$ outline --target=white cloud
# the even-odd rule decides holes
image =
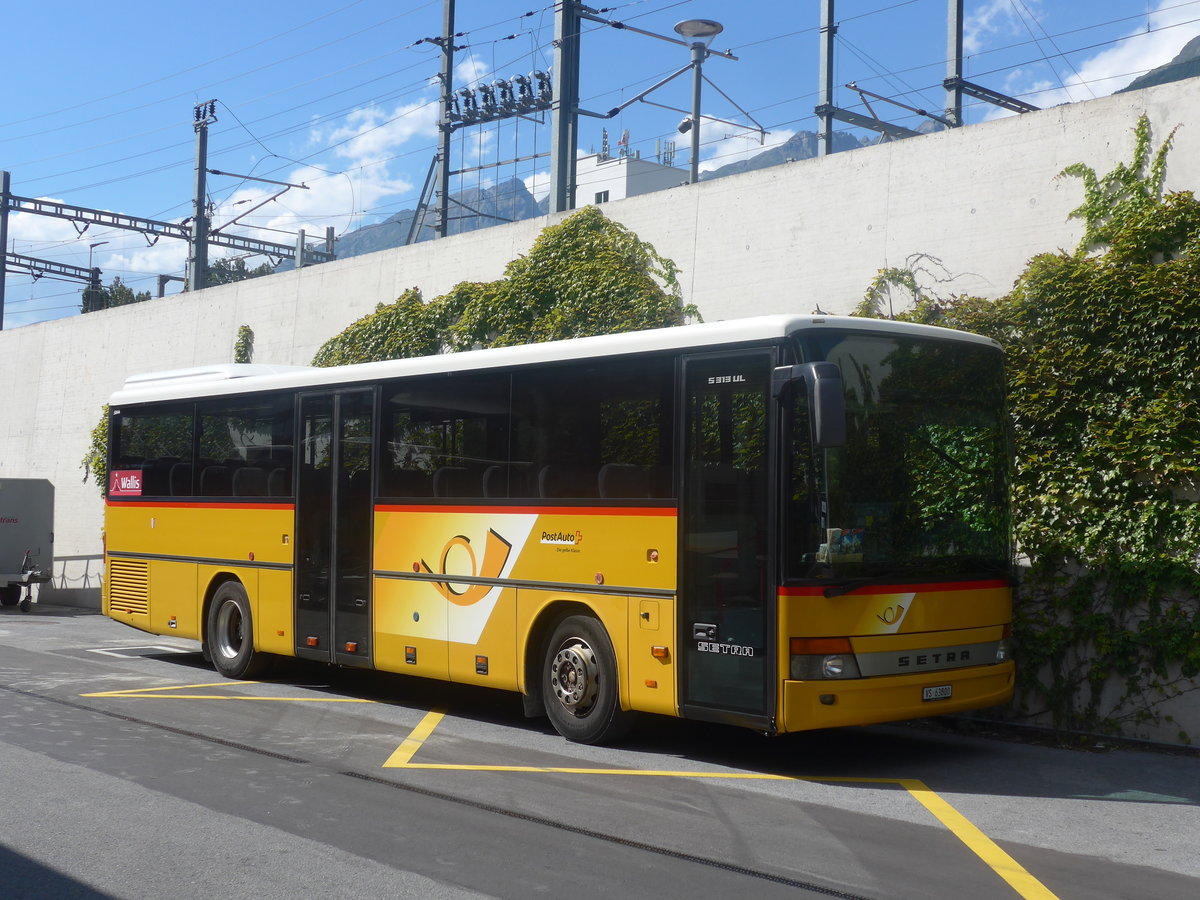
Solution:
[[[971,55],[978,53],[998,38],[1011,37],[1015,35],[1028,35],[1013,0],[988,0],[971,10],[965,17],[963,24],[963,38],[964,54]],[[1040,0],[1023,0],[1024,12],[1038,21],[1042,19]]]
[[[314,131],[309,138],[312,144],[324,147],[333,146],[334,154],[354,165],[363,165],[380,162],[395,154],[400,147],[415,137],[430,139],[435,137],[438,105],[435,99],[425,99],[388,110],[372,107],[355,110],[348,115],[342,124],[328,131]]]
[[[1043,108],[1107,96],[1124,87],[1144,72],[1169,62],[1200,30],[1195,23],[1197,9],[1180,7],[1177,0],[1159,0],[1157,7],[1150,14],[1148,27],[1144,19],[1139,27],[1131,27],[1114,43],[1083,61],[1075,60],[1073,68],[1058,59],[1054,63],[1058,78],[1046,78],[1044,66],[1035,71],[1025,68],[1012,71],[1005,79],[1004,91]],[[986,118],[996,118],[1010,114],[999,110],[991,110]],[[1002,0],[995,0],[990,6],[996,6]]]
[[[550,172],[547,170],[542,172],[537,172],[523,179],[525,186],[535,200],[539,202],[549,194],[550,186]]]

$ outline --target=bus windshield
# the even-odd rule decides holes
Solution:
[[[790,579],[932,578],[1007,574],[1010,562],[1010,530],[1007,497],[1009,464],[1001,351],[986,345],[867,333],[828,333],[805,343],[800,357],[833,362],[840,367],[846,403],[846,442],[838,448],[813,448],[805,390],[794,391],[786,411],[790,475],[784,507],[784,575]]]

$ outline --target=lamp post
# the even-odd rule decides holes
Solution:
[[[680,131],[691,131],[690,184],[699,181],[700,109],[702,82],[702,64],[708,53],[708,47],[714,37],[723,31],[723,25],[713,20],[705,19],[691,19],[678,22],[673,29],[682,37],[690,39],[691,65],[693,72],[692,109],[690,120],[684,120],[688,127],[680,126]]]
[[[85,294],[89,298],[85,302],[86,311],[95,311],[89,307],[93,304],[99,304],[100,285],[99,280],[99,271],[93,267],[93,256],[95,248],[109,243],[108,241],[100,241],[89,244],[89,264],[88,268],[90,275],[89,285]]]

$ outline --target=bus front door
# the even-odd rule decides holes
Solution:
[[[371,597],[373,457],[372,440],[375,401],[373,390],[354,390],[335,393],[302,395],[300,402],[300,451],[296,522],[295,630],[296,656],[351,666],[371,666]]]
[[[774,656],[767,557],[769,513],[769,443],[768,388],[774,354],[768,351],[698,355],[684,359],[684,427],[680,532],[680,641],[683,659],[681,706],[686,716],[769,728],[774,699],[770,678]]]

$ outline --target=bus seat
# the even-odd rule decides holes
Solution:
[[[491,498],[505,498],[509,496],[509,470],[507,466],[491,465],[484,471],[482,483],[484,497]]]
[[[609,463],[600,468],[598,481],[600,497],[608,499],[619,498],[648,498],[654,496],[651,470],[633,464]]]
[[[431,497],[433,493],[430,476],[423,471],[410,469],[397,469],[384,472],[385,494],[392,496],[401,497]]]
[[[193,492],[192,482],[193,478],[193,467],[191,463],[184,463],[180,462],[171,466],[169,477],[171,496],[191,496]]]
[[[433,480],[434,495],[438,497],[456,498],[461,497],[477,497],[481,495],[481,485],[476,474],[464,467],[444,467],[439,469],[434,473]]]
[[[539,495],[543,498],[580,498],[597,496],[596,476],[583,468],[570,465],[549,464],[543,467],[539,474],[538,481]]]
[[[286,467],[280,466],[271,470],[267,477],[268,495],[274,497],[290,496],[291,492],[291,483],[290,470]]]
[[[231,471],[227,466],[219,465],[211,465],[202,470],[200,480],[200,494],[204,496],[230,496],[232,492],[232,476]]]
[[[233,472],[232,481],[233,495],[238,496],[260,497],[267,495],[267,476],[264,470],[254,465],[240,468]]]

